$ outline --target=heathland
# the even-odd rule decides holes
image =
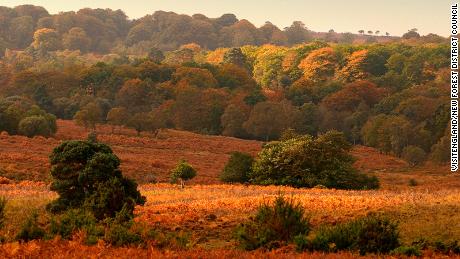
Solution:
[[[399,38],[376,30],[361,30],[356,33],[314,32],[298,20],[282,30],[269,22],[258,28],[248,21],[227,13],[215,19],[199,14],[190,16],[160,11],[132,21],[120,10],[89,9],[51,14],[41,6],[24,5],[13,8],[0,7],[0,257],[139,257],[242,258],[317,257],[346,258],[362,255],[411,256],[451,256],[460,254],[460,179],[449,171],[449,110],[450,68],[448,39],[434,34],[420,35],[414,27]]]

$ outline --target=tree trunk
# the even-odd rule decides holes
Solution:
[[[184,180],[182,179],[180,179],[181,189],[184,189],[185,183],[184,185]]]

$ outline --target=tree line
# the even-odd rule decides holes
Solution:
[[[295,21],[288,27],[281,29],[269,22],[257,27],[247,20],[238,18],[233,14],[224,14],[217,18],[209,18],[201,14],[195,14],[191,16],[178,14],[172,12],[158,11],[135,20],[130,20],[122,10],[100,9],[85,8],[77,11],[61,12],[57,14],[51,14],[43,7],[31,5],[22,5],[12,8],[0,6],[0,56],[4,55],[6,49],[15,50],[25,50],[40,55],[47,51],[66,50],[77,50],[83,53],[132,53],[147,52],[152,46],[164,50],[174,50],[185,44],[192,43],[198,44],[204,48],[213,50],[220,47],[238,47],[246,45],[257,45],[270,44],[288,46],[311,41],[315,39],[322,39],[329,42],[351,43],[357,40],[369,42],[396,40],[398,38],[380,35],[380,31],[376,30],[373,37],[373,31],[369,30],[368,35],[364,35],[364,30],[359,30],[359,34],[347,33],[337,33],[332,29],[327,32],[314,32],[308,29],[302,21]],[[425,42],[442,42],[447,40],[433,33],[422,37]],[[404,39],[421,38],[415,28],[404,35]]]
[[[133,127],[140,133],[144,131],[158,132],[161,128],[174,128],[208,134],[215,134],[268,141],[279,138],[284,131],[291,129],[297,133],[314,135],[331,130],[342,131],[349,142],[375,147],[383,152],[403,157],[416,165],[429,157],[442,162],[448,161],[448,93],[449,89],[448,56],[449,46],[445,44],[416,44],[410,43],[372,44],[331,44],[320,41],[288,47],[271,45],[222,48],[211,51],[202,50],[198,44],[187,44],[174,51],[164,52],[154,47],[147,56],[120,58],[105,62],[96,62],[83,56],[70,55],[41,57],[26,66],[17,65],[20,60],[3,59],[0,65],[0,94],[9,105],[0,106],[0,114],[16,114],[12,110],[21,108],[17,102],[10,102],[11,98],[22,98],[61,119],[73,119],[90,130],[98,123],[110,123],[116,131],[119,126]],[[1,128],[13,134],[18,131]]]

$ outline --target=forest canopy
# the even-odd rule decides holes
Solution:
[[[0,56],[4,55],[6,50],[26,50],[38,52],[57,50],[65,50],[106,54],[115,52],[136,53],[147,53],[153,47],[163,50],[175,50],[184,44],[195,43],[205,49],[213,50],[222,47],[239,47],[247,45],[257,45],[270,44],[288,46],[308,42],[317,39],[340,43],[351,43],[355,41],[366,42],[386,42],[398,39],[387,34],[372,33],[364,34],[364,29],[354,33],[337,33],[332,29],[328,32],[315,32],[311,30],[301,21],[293,21],[291,25],[281,29],[268,21],[264,25],[257,27],[246,19],[239,19],[233,14],[224,14],[217,18],[209,18],[202,14],[195,14],[191,16],[162,11],[157,11],[140,18],[132,20],[121,10],[83,8],[77,11],[61,12],[57,14],[51,14],[43,7],[31,5],[22,5],[12,8],[0,6]],[[402,37],[407,40],[415,39],[427,42],[437,43],[446,41],[445,38],[432,34],[420,37],[415,28],[409,31]]]
[[[279,139],[286,130],[316,136],[331,130],[343,132],[346,139],[354,144],[362,144],[376,148],[383,152],[405,158],[415,165],[429,158],[442,163],[447,161],[449,68],[448,40],[433,34],[420,36],[414,28],[402,37],[329,32],[321,33],[311,31],[301,22],[295,21],[291,26],[281,30],[269,22],[258,28],[246,20],[239,20],[235,15],[225,14],[218,18],[209,18],[203,15],[190,16],[160,11],[137,20],[129,20],[121,10],[99,9],[85,9],[51,15],[42,7],[26,5],[13,8],[0,7],[0,49],[3,56],[0,62],[0,118],[8,124],[0,124],[0,130],[13,134],[52,136],[55,131],[55,119],[73,119],[80,125],[93,130],[98,123],[109,123],[115,132],[117,127],[135,128],[139,135],[147,131],[157,134],[163,128],[173,128],[207,134],[222,135],[268,141]]]

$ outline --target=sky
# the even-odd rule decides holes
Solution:
[[[186,14],[190,15],[200,13],[212,18],[218,17],[225,13],[233,13],[240,19],[246,19],[258,26],[264,25],[265,21],[269,21],[281,28],[287,27],[294,21],[303,21],[310,30],[321,32],[333,29],[337,32],[351,32],[356,33],[360,30],[388,32],[392,35],[399,36],[413,28],[417,28],[421,34],[435,33],[444,36],[449,36],[450,8],[451,0],[261,0],[257,1],[243,0],[98,0],[1,0],[0,5],[12,7],[23,4],[30,4],[43,6],[52,14],[64,11],[76,11],[84,7],[99,8],[121,9],[132,19],[138,18],[158,10],[171,11],[181,14]]]

